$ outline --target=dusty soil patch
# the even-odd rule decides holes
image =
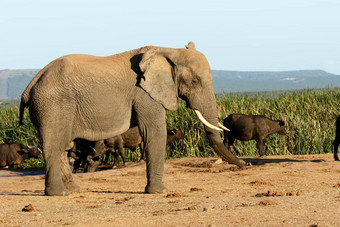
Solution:
[[[44,170],[40,169],[22,170],[1,169],[0,174],[1,187],[0,192],[0,226],[58,226],[62,225],[83,226],[209,226],[340,226],[340,162],[333,161],[332,153],[324,155],[294,156],[271,156],[264,158],[244,157],[247,162],[252,162],[253,166],[240,169],[223,162],[216,162],[217,158],[187,158],[167,160],[165,169],[164,182],[169,189],[169,193],[151,195],[143,193],[146,182],[145,171],[145,163],[128,163],[126,167],[89,173],[81,173],[74,175],[84,192],[74,193],[66,197],[50,197],[44,196]],[[30,212],[23,212],[22,208],[29,205],[35,209]]]

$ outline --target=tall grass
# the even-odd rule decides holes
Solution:
[[[340,88],[328,88],[330,89],[312,90],[305,90],[267,93],[255,93],[223,94],[217,96],[218,109],[220,122],[231,113],[239,113],[257,115],[262,115],[272,119],[281,120],[285,121],[287,136],[273,135],[267,138],[267,142],[266,151],[268,155],[297,154],[315,154],[332,152],[335,129],[334,125],[336,118],[340,113]],[[167,125],[168,129],[175,128],[181,129],[186,135],[186,139],[173,142],[167,149],[167,157],[207,157],[216,155],[206,139],[202,124],[197,118],[192,110],[185,107],[185,103],[181,102],[178,111],[174,112],[168,111],[166,115]],[[18,107],[2,107],[0,110],[0,142],[15,142],[32,144],[33,142],[38,143],[37,133],[29,119],[27,111],[24,116],[24,126],[18,127]],[[236,141],[234,145],[240,151],[242,155],[257,155],[256,146],[255,141],[244,142]],[[126,156],[130,161],[134,161],[139,158],[139,154],[129,150],[125,150]]]
[[[24,116],[24,125],[19,127],[19,107],[11,107],[5,106],[7,107],[0,107],[0,143],[19,143],[25,145],[35,145],[33,144],[39,145],[39,140],[37,134],[37,132],[34,127],[29,118],[27,111]],[[40,167],[44,166],[44,161],[41,157],[41,159],[32,159],[24,160],[21,165],[21,168],[25,169],[33,166],[36,167]]]
[[[24,125],[19,127],[19,107],[0,107],[0,143],[13,143],[15,142],[23,144],[27,144],[31,145],[35,143],[38,144],[39,141],[37,136],[37,132],[34,127],[29,118],[28,111],[25,112],[24,117]]]

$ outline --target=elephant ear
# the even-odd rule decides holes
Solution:
[[[144,78],[142,78],[140,82],[140,86],[156,101],[163,105],[166,109],[174,111],[178,109],[178,98],[177,89],[173,78],[172,71],[172,66],[169,59],[168,59],[161,53],[154,49],[151,49],[144,53],[141,61],[139,64],[141,71],[143,72]]]
[[[186,49],[191,49],[196,50],[196,49],[195,45],[193,41],[190,41],[186,46],[185,45]]]

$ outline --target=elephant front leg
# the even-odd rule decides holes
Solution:
[[[145,189],[145,193],[166,193],[168,190],[164,185],[162,181],[164,170],[165,159],[166,137],[166,129],[165,129],[155,133],[159,136],[152,138],[148,139],[145,146],[147,170],[147,185]]]
[[[141,92],[137,97],[133,110],[133,114],[139,129],[139,132],[143,139],[142,140],[144,147],[146,157],[147,179],[147,184],[145,188],[145,193],[166,193],[168,190],[164,185],[162,181],[164,171],[166,144],[167,131],[166,127],[165,110],[163,106],[150,98],[147,93]]]
[[[143,141],[146,158],[147,178],[147,185],[145,188],[145,193],[166,193],[168,190],[164,185],[162,181],[164,170],[166,146],[166,137],[167,135],[165,117],[165,111],[162,119],[158,119],[153,118],[154,122],[141,126],[141,134],[143,138]]]

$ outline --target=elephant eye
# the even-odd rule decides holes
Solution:
[[[198,79],[192,79],[192,83],[193,85],[197,85],[199,83]]]

